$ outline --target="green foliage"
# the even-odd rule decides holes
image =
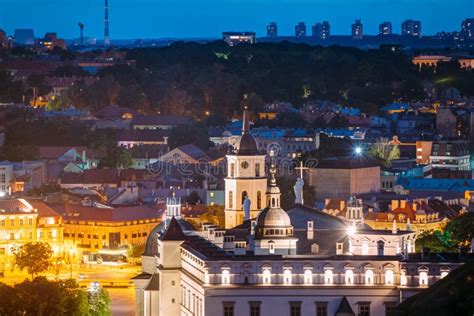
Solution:
[[[132,244],[128,249],[128,257],[133,258],[140,258],[143,253],[144,253],[145,245],[146,244],[143,243],[139,244]]]
[[[106,316],[111,315],[109,308],[110,303],[111,301],[107,291],[103,288],[99,288],[91,293],[89,293],[89,297],[90,315],[93,316]]]
[[[27,280],[12,287],[0,283],[0,294],[2,298],[0,301],[0,315],[4,316],[29,315],[85,316],[90,314],[87,293],[81,289],[75,280],[48,281],[45,277],[38,277],[31,281]]]
[[[369,155],[378,161],[383,165],[387,167],[391,167],[391,161],[400,158],[400,150],[397,145],[390,145],[387,138],[380,138],[377,142],[372,145],[368,152]]]
[[[100,158],[99,167],[102,168],[106,168],[125,169],[129,168],[133,163],[132,156],[130,152],[125,148],[118,146],[115,144],[105,149],[105,155]]]
[[[199,125],[182,125],[173,128],[170,130],[170,134],[168,140],[168,144],[171,149],[184,145],[193,144],[204,150],[206,150],[214,144],[209,140],[208,130],[204,127]]]
[[[186,198],[186,203],[187,203],[191,205],[196,205],[200,200],[199,194],[195,191],[192,191]]]
[[[13,77],[6,72],[0,70],[0,102],[4,102],[6,103],[11,102],[18,103],[22,102],[22,98],[26,93],[25,88],[22,82],[18,81],[13,81]]]
[[[474,233],[474,214],[467,212],[450,221],[442,231],[436,231],[424,232],[417,238],[416,243],[417,251],[421,251],[421,249],[426,247],[437,252],[456,252],[461,247],[467,248],[470,247]]]
[[[46,243],[39,242],[37,243],[27,243],[18,248],[14,253],[16,265],[22,270],[26,269],[33,279],[34,277],[48,269],[51,263],[52,251],[50,245]]]

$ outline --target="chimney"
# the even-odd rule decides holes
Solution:
[[[408,201],[404,200],[401,200],[400,203],[400,208],[404,209],[405,207],[406,209],[406,202]]]
[[[252,220],[251,223],[251,235],[254,236],[255,234],[255,232],[256,220]]]
[[[391,210],[394,210],[399,207],[399,201],[397,200],[392,200],[391,203]]]
[[[312,221],[308,221],[307,224],[307,238],[308,240],[312,240],[314,237],[314,222]]]
[[[344,209],[346,205],[346,201],[345,200],[341,200],[340,203],[340,210]]]

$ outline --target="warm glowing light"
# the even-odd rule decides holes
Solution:
[[[352,236],[355,235],[356,231],[356,227],[353,225],[349,227],[348,226],[347,231],[348,235]]]
[[[354,150],[355,154],[357,155],[361,155],[363,151],[361,147],[359,146],[357,146]]]

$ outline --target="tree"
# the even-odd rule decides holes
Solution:
[[[455,244],[451,240],[449,232],[444,231],[426,231],[422,233],[417,237],[416,242],[416,251],[421,252],[424,248],[428,248],[432,251],[441,253],[446,252],[453,252],[457,251]]]
[[[391,161],[400,158],[400,151],[397,145],[390,145],[387,138],[380,138],[369,150],[368,154],[377,160],[382,164],[387,167],[391,166]]]
[[[191,205],[196,205],[200,200],[199,194],[195,191],[192,191],[186,198],[186,202]]]
[[[99,287],[89,292],[89,296],[90,316],[106,316],[111,315],[109,307],[111,301],[107,291],[104,289]]]
[[[184,145],[193,144],[202,149],[205,150],[209,149],[213,144],[209,139],[208,131],[205,127],[198,125],[181,125],[171,129],[170,134],[168,140],[168,144],[171,149]]]
[[[5,316],[18,316],[23,315],[21,307],[23,303],[17,292],[14,288],[0,282],[0,315]]]
[[[37,243],[29,243],[25,244],[15,251],[14,255],[16,263],[21,270],[26,268],[28,272],[31,276],[32,280],[39,274],[47,270],[51,262],[52,251],[50,246],[46,243],[39,242]]]
[[[128,150],[122,147],[115,145],[115,144],[107,148],[105,156],[101,158],[99,163],[99,167],[103,168],[103,167],[119,169],[126,169],[130,167],[133,163],[132,155]]]
[[[446,230],[451,234],[451,238],[458,247],[469,247],[474,237],[474,213],[465,213],[453,220],[447,225]]]

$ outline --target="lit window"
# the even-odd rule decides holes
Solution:
[[[354,274],[352,269],[349,269],[345,271],[345,283],[348,285],[352,285],[354,282]]]
[[[266,284],[271,284],[271,274],[270,270],[266,269],[263,272],[263,283]]]
[[[365,273],[365,283],[369,285],[372,285],[374,282],[374,274],[372,270],[367,270]]]
[[[304,280],[305,284],[312,284],[312,271],[308,269],[306,271],[305,269],[304,276]]]
[[[229,284],[230,282],[230,275],[229,270],[223,270],[222,273],[222,284]]]
[[[447,271],[442,271],[440,277],[443,278],[448,275],[449,272]]]
[[[419,273],[419,285],[422,286],[427,286],[428,284],[428,277],[427,272],[423,271]]]
[[[324,283],[327,284],[332,284],[333,282],[333,274],[332,270],[328,270],[330,269],[326,270],[325,269],[324,279]]]
[[[284,276],[284,284],[288,284],[287,285],[292,283],[292,274],[290,270],[289,269],[285,269],[283,274]]]
[[[400,285],[405,286],[407,285],[407,279],[405,271],[402,271],[400,277]]]
[[[367,242],[364,242],[362,245],[362,255],[368,255],[369,253],[369,247]]]
[[[394,283],[394,274],[393,270],[387,270],[385,273],[385,283],[389,285],[395,284]]]

